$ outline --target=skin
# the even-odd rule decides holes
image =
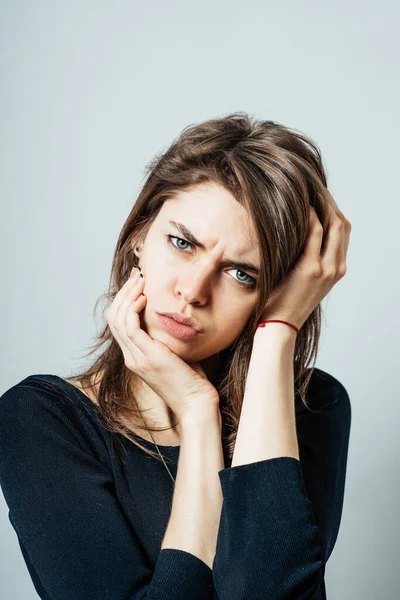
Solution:
[[[241,281],[248,284],[257,277],[254,273],[243,271],[233,265],[220,269],[220,262],[228,257],[243,261],[250,261],[259,266],[260,258],[258,246],[255,242],[255,233],[246,211],[227,190],[215,184],[207,184],[186,192],[182,192],[175,198],[164,203],[140,247],[140,267],[145,275],[144,292],[147,298],[146,306],[140,313],[141,328],[155,340],[160,341],[187,363],[199,362],[208,376],[214,366],[213,355],[229,346],[241,331],[255,306],[257,295],[256,287],[240,285]],[[160,426],[172,426],[168,406],[164,400],[142,380],[138,378],[135,382],[135,396],[141,408],[151,408],[147,415]],[[178,312],[196,319],[204,329],[203,333],[190,340],[180,340],[163,328],[156,312]],[[169,220],[183,223],[205,246],[206,250],[192,247],[178,230],[169,224]],[[179,435],[166,432],[170,439],[179,440]],[[167,234],[175,236],[168,243]]]
[[[123,350],[127,362],[130,354],[141,359],[137,362],[153,367],[149,354],[158,356],[181,369],[172,386],[173,405],[179,408],[180,400],[173,391],[178,389],[185,394],[186,382],[193,386],[193,375],[187,376],[188,363],[203,364],[216,351],[230,345],[245,323],[256,301],[256,291],[243,289],[230,278],[234,272],[219,269],[220,261],[233,251],[241,252],[240,258],[257,263],[250,224],[241,208],[224,190],[198,188],[193,192],[166,204],[149,231],[143,247],[141,268],[146,271],[147,277],[132,278],[117,295],[108,321]],[[282,323],[268,323],[266,327],[256,328],[238,432],[231,467],[243,465],[274,457],[283,456],[299,459],[294,403],[293,359],[296,335],[293,329]],[[212,568],[216,547],[223,498],[218,474],[224,466],[220,436],[220,424],[202,401],[201,410],[191,411],[191,420],[183,421],[181,451],[170,518],[161,548],[176,548],[192,553]],[[300,327],[318,304],[346,272],[346,258],[351,226],[339,209],[329,192],[324,189],[329,213],[329,228],[322,249],[323,229],[314,210],[310,207],[310,228],[306,246],[295,267],[267,302],[262,319],[283,319]],[[155,311],[180,310],[197,318],[205,330],[204,335],[185,343],[170,335],[158,325]],[[180,218],[207,247],[203,252],[169,254],[161,241],[168,232],[167,221],[178,210]],[[161,414],[166,408],[164,401],[143,385],[140,400],[148,403]],[[191,313],[185,311],[186,303],[193,304]],[[158,345],[170,348],[160,353]],[[139,296],[144,285],[147,296]],[[208,229],[208,223],[212,223],[212,237]],[[137,310],[127,310],[138,302]],[[175,353],[172,361],[167,353]]]
[[[206,360],[230,345],[241,331],[254,307],[258,293],[256,287],[242,287],[236,279],[249,281],[249,277],[233,265],[221,270],[218,265],[228,256],[237,260],[245,260],[259,265],[260,257],[255,232],[245,210],[228,191],[217,185],[206,185],[181,194],[175,199],[165,203],[148,233],[141,254],[141,266],[145,274],[146,307],[140,316],[141,327],[153,338],[168,346],[175,354],[188,363],[199,362],[206,372]],[[329,227],[323,244],[323,229],[314,209],[310,206],[310,230],[305,248],[297,263],[284,282],[276,289],[267,302],[262,319],[285,319],[301,328],[310,314],[346,272],[346,258],[351,226],[327,189],[322,189],[329,216]],[[187,341],[178,340],[159,325],[155,311],[178,311],[196,318],[204,328],[204,334]],[[183,222],[205,246],[205,250],[190,247],[186,242],[177,244],[185,250],[176,251],[168,247],[166,236],[170,232],[169,219]],[[154,412],[168,420],[168,408],[164,400],[142,381],[139,387],[139,399],[149,406],[153,405]],[[279,328],[284,337],[289,333],[289,327],[279,324],[268,324],[268,330]],[[186,309],[186,303],[194,305],[189,313]],[[264,337],[269,334],[258,333]],[[183,235],[176,231],[178,237]]]
[[[142,351],[155,352],[148,344],[150,338],[165,347],[187,364],[199,364],[207,374],[212,367],[215,353],[229,346],[241,331],[254,307],[257,293],[254,285],[241,285],[239,281],[252,282],[256,275],[244,272],[235,265],[235,260],[245,260],[259,265],[259,256],[254,231],[245,211],[228,191],[214,184],[207,184],[180,194],[172,200],[165,202],[147,234],[140,253],[140,266],[145,276],[142,280],[137,276],[125,285],[115,300],[123,317],[130,303],[144,289],[143,301],[136,300],[143,305],[132,331],[141,332]],[[350,231],[350,223],[339,209],[326,187],[324,193],[330,216],[329,230],[321,253],[322,229],[314,209],[310,207],[310,233],[306,247],[296,266],[281,286],[275,290],[266,307],[263,319],[280,318],[295,324],[300,328],[315,307],[346,272],[346,257]],[[140,408],[149,408],[147,414],[154,426],[171,427],[171,407],[138,376],[134,390]],[[178,339],[163,328],[155,311],[179,311],[198,320],[205,331],[188,342]],[[184,223],[206,248],[201,249],[186,242],[183,234],[169,223],[170,219]],[[125,317],[118,324],[113,315],[110,324],[119,342],[125,347],[120,329],[125,330]],[[158,438],[159,443],[174,444],[170,437],[176,435],[179,443],[179,433],[173,431],[165,434],[169,438],[164,442]],[[220,262],[228,257],[234,258],[231,266],[220,268]],[[128,288],[137,289],[130,301]],[[128,304],[120,306],[124,296],[128,298]],[[192,304],[196,309],[186,310],[186,304]],[[277,324],[269,324],[268,329],[276,328]],[[172,401],[179,407],[179,398]],[[209,223],[213,224],[211,235]],[[168,240],[168,234],[175,236]]]

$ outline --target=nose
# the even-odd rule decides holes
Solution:
[[[178,293],[184,298],[187,303],[201,305],[205,304],[208,300],[212,284],[212,269],[200,268],[193,269],[193,268],[186,274],[185,279],[181,278],[178,287]]]

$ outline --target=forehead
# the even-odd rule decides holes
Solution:
[[[257,238],[254,226],[246,210],[234,197],[229,191],[219,185],[211,184],[201,185],[186,191],[181,191],[173,198],[164,203],[159,215],[163,223],[168,223],[170,219],[183,223],[204,245],[212,247],[218,243],[222,243],[226,249],[226,253],[230,255],[233,253],[237,256],[251,254],[254,260],[258,260],[258,247]]]

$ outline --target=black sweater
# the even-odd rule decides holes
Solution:
[[[37,593],[44,600],[284,600],[326,599],[324,576],[326,563],[336,542],[342,513],[351,416],[350,398],[343,384],[327,373],[315,367],[307,396],[314,412],[307,410],[296,395],[295,409],[300,461],[292,457],[279,457],[221,469],[219,474],[223,495],[223,502],[216,553],[212,568],[191,553],[177,549],[160,549],[170,514],[174,485],[163,463],[148,455],[120,434],[112,434],[101,424],[94,406],[85,394],[57,375],[37,374],[29,376],[6,391],[0,398],[0,483],[9,511],[9,520],[17,535],[22,553]],[[175,479],[180,447],[159,446]],[[154,450],[154,445],[143,438],[141,442]]]

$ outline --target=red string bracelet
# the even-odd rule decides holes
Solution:
[[[297,334],[299,333],[299,329],[294,325],[286,321],[282,320],[267,320],[261,322],[257,325],[257,329],[259,327],[265,327],[265,324],[269,322],[273,322],[286,324],[294,329],[297,333]]]

